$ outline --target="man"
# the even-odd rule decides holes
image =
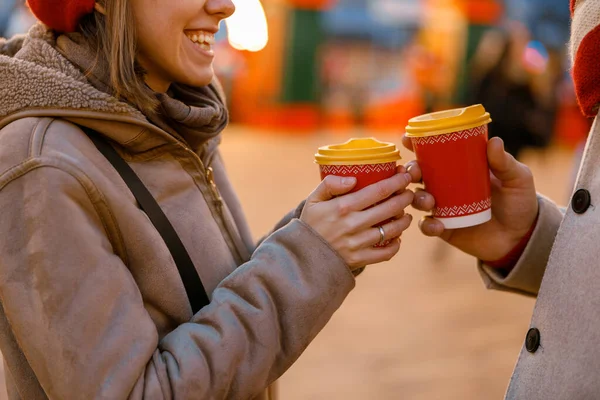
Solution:
[[[545,198],[536,194],[533,177],[529,169],[505,152],[502,141],[496,137],[488,142],[488,155],[492,178],[493,218],[487,224],[454,231],[444,230],[441,223],[428,217],[421,220],[420,227],[424,235],[440,237],[452,245],[478,258],[480,272],[488,288],[538,297],[530,328],[524,335],[524,343],[506,395],[506,399],[544,400],[600,399],[600,255],[600,210],[595,207],[600,198],[600,124],[597,118],[592,128],[571,203],[567,209],[561,209]],[[600,54],[600,0],[571,0],[572,25],[571,46],[574,79],[579,103],[586,117],[596,117],[600,100],[600,68],[596,67]],[[415,195],[414,208],[426,211],[433,210],[435,199],[423,190]],[[418,163],[414,162],[408,167],[416,183],[422,178]],[[405,138],[406,147],[411,148],[410,141]]]

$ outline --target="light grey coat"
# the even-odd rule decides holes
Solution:
[[[543,197],[539,198],[540,209],[539,220],[530,242],[514,270],[505,278],[492,269],[484,265],[480,266],[480,271],[489,288],[510,291],[537,297],[530,328],[537,328],[540,333],[540,346],[533,354],[526,349],[525,340],[528,329],[523,330],[524,343],[506,395],[506,399],[545,400],[569,400],[600,399],[600,210],[595,208],[600,200],[600,123],[596,118],[588,141],[575,189],[586,189],[591,195],[591,205],[584,214],[576,214],[572,208],[562,209]]]

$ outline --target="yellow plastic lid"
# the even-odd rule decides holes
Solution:
[[[407,137],[422,137],[446,134],[462,130],[475,128],[489,123],[492,121],[489,114],[481,104],[462,108],[454,109],[422,115],[411,119],[406,129]]]
[[[391,143],[381,142],[374,138],[353,138],[344,143],[331,145],[320,147],[315,155],[315,162],[320,165],[352,165],[381,164],[391,162],[395,162],[401,159],[400,153],[395,144]]]

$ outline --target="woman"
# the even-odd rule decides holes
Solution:
[[[414,194],[404,190],[409,180],[404,171],[378,184],[348,195],[356,180],[329,177],[255,249],[217,148],[228,118],[220,90],[214,79],[212,42],[221,20],[235,12],[231,0],[53,0],[29,0],[29,7],[45,25],[34,26],[26,38],[0,43],[4,56],[0,57],[0,209],[0,301],[0,348],[5,359],[9,399],[122,399],[126,398],[231,399],[265,398],[266,388],[287,370],[327,322],[354,286],[353,272],[366,265],[388,260],[399,251],[399,240],[384,248],[374,248],[381,238],[377,224],[395,215],[395,220],[383,226],[386,238],[398,238],[412,220],[404,211]],[[83,129],[91,129],[118,151],[144,183],[178,234],[210,298],[210,303],[194,314],[169,248],[110,162],[98,150]]]
[[[493,218],[487,224],[460,230],[445,230],[440,222],[427,217],[421,221],[420,228],[425,235],[440,237],[452,245],[480,259],[479,271],[489,288],[538,297],[530,327],[523,335],[524,341],[506,396],[510,400],[564,400],[597,399],[600,394],[598,374],[600,367],[600,305],[599,265],[600,215],[597,205],[600,194],[600,127],[597,117],[600,101],[600,70],[597,65],[600,49],[600,0],[570,0],[573,17],[571,41],[572,69],[579,104],[586,117],[596,117],[586,148],[571,203],[567,209],[560,208],[547,199],[536,194],[533,177],[529,169],[504,151],[502,140],[495,138],[488,143],[488,155],[492,178]],[[414,207],[430,212],[436,200],[426,192],[422,191],[415,195]],[[420,181],[421,173],[417,162],[408,167],[415,182]],[[405,138],[405,145],[410,148],[410,141]]]

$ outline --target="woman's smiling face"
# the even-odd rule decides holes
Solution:
[[[217,31],[222,20],[232,15],[235,10],[232,0],[131,0],[137,37],[137,60],[146,72],[145,82],[156,92],[165,92],[168,88],[174,82],[196,87],[207,86],[214,77],[213,65],[214,54],[212,49]]]

